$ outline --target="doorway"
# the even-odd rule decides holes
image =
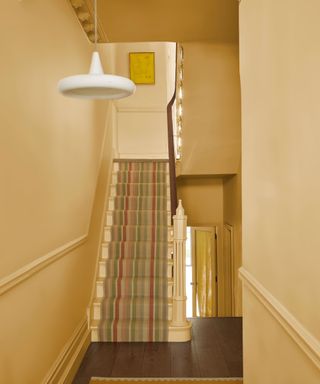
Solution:
[[[218,310],[217,262],[217,226],[210,227],[187,227],[186,262],[186,283],[187,305],[187,317],[213,317],[217,316]]]

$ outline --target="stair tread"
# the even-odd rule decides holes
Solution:
[[[153,250],[154,244],[152,241],[125,241],[121,240],[122,241],[111,241],[102,243],[101,248],[101,259],[105,260],[112,259],[118,259],[120,254],[126,258],[141,258],[149,254]],[[155,259],[162,258],[166,259],[170,257],[169,253],[172,253],[173,246],[165,241],[158,241],[155,244]]]
[[[99,263],[100,270],[99,271],[100,276],[117,277],[120,271],[122,271],[121,273],[122,277],[130,277],[133,279],[139,277],[163,277],[168,275],[168,269],[166,259],[165,257],[151,259],[151,257],[147,258],[125,258],[119,257],[117,258],[111,258]]]
[[[156,258],[152,259],[149,257],[144,257],[146,256],[137,258],[139,260],[135,260],[137,259],[133,257],[128,257],[120,258],[118,259],[122,262],[131,261],[129,262],[136,261],[139,263],[151,261],[161,262],[165,264],[167,264],[167,259],[165,258]],[[115,262],[114,258],[109,259],[99,260],[99,263],[103,264],[108,263],[113,263]]]
[[[168,235],[168,231],[167,227],[163,226],[157,226],[121,225],[114,225],[112,226],[106,226],[104,229],[104,238],[106,241],[111,240],[125,241],[128,240],[135,241],[136,239],[140,239],[144,241],[157,242],[158,240],[167,241]]]
[[[168,253],[164,254],[166,255],[157,255],[155,258],[155,260],[165,260],[163,261],[167,263],[171,262],[172,259]],[[100,257],[99,262],[99,263],[101,262],[102,263],[109,260],[113,261],[121,258],[117,255],[108,255],[108,257]],[[131,256],[125,256],[121,259],[126,260],[136,260],[145,259],[145,257],[143,256],[137,255]]]
[[[162,230],[168,231],[169,230],[167,226],[163,225],[136,225],[128,224],[120,225],[122,224],[118,224],[114,225],[107,225],[104,227],[105,229],[120,228],[153,228],[158,228]]]
[[[129,240],[124,242],[127,244],[134,246],[132,245],[135,244],[150,244],[153,242],[149,241],[144,241],[146,240],[140,241],[135,241]],[[100,244],[103,246],[108,246],[114,244],[123,243],[124,241],[110,240],[112,241],[105,241]],[[167,242],[165,241],[158,241],[157,243],[163,244],[167,244]]]
[[[115,196],[109,198],[109,205],[108,209],[118,210],[145,211],[166,211],[169,209],[168,205],[170,201],[167,197],[159,196],[152,196],[130,196],[126,197],[122,196]],[[114,205],[111,209],[110,205]]]
[[[119,224],[109,225],[109,224],[104,226],[104,229],[111,229],[116,228],[114,229],[125,228],[135,228],[148,229],[152,229],[157,228],[160,230],[168,231],[171,229],[164,225],[145,225],[127,224]]]
[[[168,278],[165,276],[160,276],[162,277],[156,276],[152,277],[157,280],[163,280],[169,282],[167,283],[173,282],[173,279],[169,278]],[[102,283],[107,280],[109,279],[112,280],[116,278],[114,276],[110,276],[110,277],[97,278],[96,281],[98,283]],[[150,276],[137,276],[137,279],[150,279]],[[124,276],[120,278],[123,279],[131,279],[131,277],[129,276]]]
[[[116,210],[118,213],[122,213],[126,212],[129,214],[140,214],[147,213],[149,214],[151,210],[147,209],[138,209],[140,210],[132,209],[120,209],[112,210],[108,209],[107,212],[108,213],[114,213]],[[167,216],[165,215],[171,214],[171,211],[169,210],[163,210],[159,211],[154,211],[154,213],[158,215],[162,215]]]
[[[117,212],[125,212],[132,213],[141,214],[145,212],[149,213],[151,210],[142,209],[138,210],[124,209],[116,209]],[[171,211],[169,210],[162,210],[160,211],[155,211],[155,214],[161,215],[160,214],[166,215],[170,214],[171,216]],[[113,210],[107,209],[106,213],[112,213],[116,210]],[[111,196],[110,198],[112,198]]]
[[[123,296],[119,298],[119,300],[126,301],[133,300],[131,299],[140,300],[144,300],[149,296]],[[112,299],[114,300],[118,298],[114,296],[112,297],[95,297],[93,301],[93,304],[95,304],[99,305],[103,303],[103,301]],[[171,306],[173,302],[173,299],[169,297],[159,297],[157,300],[166,302],[169,306]]]
[[[155,185],[163,187],[165,187],[168,189],[170,188],[166,182],[132,182],[124,181],[120,181],[117,183],[113,183],[112,182],[111,187],[115,187],[119,185],[134,185],[132,186],[141,185],[145,185],[143,186],[151,185]]]
[[[118,173],[152,173],[156,173],[154,174],[162,173],[167,174],[168,172],[168,170],[166,169],[161,169],[154,171],[156,170],[148,169],[140,169],[130,170],[120,169],[116,171],[113,172]]]
[[[103,283],[107,280],[113,280],[116,278],[111,276],[112,277],[106,277],[102,278],[98,277],[96,280],[96,283]],[[167,282],[169,284],[173,284],[173,278],[163,277],[154,277],[155,280],[163,280]],[[149,280],[150,279],[150,275],[149,278],[147,275],[146,277],[142,276],[137,276],[137,279],[145,279]],[[121,279],[130,279],[131,281],[131,277],[127,276],[123,276],[125,277],[121,277]]]
[[[113,301],[117,300],[120,302],[129,302],[133,301],[140,302],[138,301],[144,302],[150,298],[152,296],[125,296],[121,297],[113,296],[105,296],[107,297],[95,298],[93,302],[95,304],[101,304],[106,301]],[[161,297],[157,297],[157,302],[159,302],[163,304],[170,305],[172,304],[172,300],[170,303],[167,297],[165,297],[159,296]]]
[[[145,327],[149,328],[150,323],[149,319],[141,318],[127,319],[129,318],[125,318],[121,319],[118,319],[117,322],[118,326],[125,328],[125,327],[130,325],[133,323],[138,323],[142,324],[142,327],[146,326]],[[169,320],[159,319],[153,319],[153,328],[157,329],[160,325],[161,329],[164,325],[169,325]],[[101,320],[94,320],[98,323],[97,327],[101,329],[104,323],[105,324],[110,324],[114,323],[114,319],[105,319]]]
[[[109,199],[114,200],[137,200],[141,201],[150,200],[162,200],[166,202],[170,200],[166,197],[168,196],[158,195],[138,195],[140,196],[135,195],[131,195],[127,196],[123,195],[120,196],[118,195],[114,196],[110,196]],[[146,210],[148,211],[150,209],[146,209],[144,208],[141,210]],[[135,210],[130,208],[127,210]],[[122,206],[121,209],[122,211]]]
[[[91,329],[95,328],[99,328],[100,324],[105,321],[110,322],[114,320],[92,320],[91,323]],[[165,323],[169,324],[170,321],[168,320],[158,320],[158,319],[154,321],[157,323]],[[128,319],[119,319],[118,322],[128,323],[131,321]],[[135,321],[139,320],[139,321],[147,323],[149,322],[149,320],[143,319],[135,319]]]

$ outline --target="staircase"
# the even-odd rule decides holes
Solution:
[[[92,341],[168,341],[169,320],[171,316],[172,278],[172,265],[171,252],[168,248],[168,241],[171,221],[170,212],[168,162],[151,160],[149,161],[124,161],[114,162],[113,173],[100,256],[96,284],[96,290],[91,312]]]

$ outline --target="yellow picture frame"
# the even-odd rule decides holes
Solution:
[[[140,85],[155,85],[155,52],[129,52],[129,58],[130,78],[135,84]]]

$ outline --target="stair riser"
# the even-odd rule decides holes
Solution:
[[[170,189],[164,183],[164,186],[157,189],[155,189],[156,187],[149,186],[147,183],[148,187],[138,183],[136,185],[128,187],[127,184],[123,185],[115,184],[116,185],[111,185],[110,189],[110,193],[109,196],[111,197],[122,196],[133,196],[131,197],[138,196],[159,196],[170,197]]]
[[[104,267],[99,268],[99,277],[104,278],[108,276],[110,278],[119,276],[119,272],[121,269],[121,277],[146,277],[151,276],[150,269],[150,265],[149,263],[145,265],[141,264],[137,266],[132,268],[129,264],[125,264],[121,266],[119,265],[108,265]],[[157,269],[163,271],[162,276],[165,273],[164,268],[168,269],[167,270],[167,274],[171,273],[171,271],[168,267],[164,266],[158,266]],[[172,276],[167,276],[170,277]]]
[[[139,169],[140,171],[147,170],[149,171],[154,169],[154,168],[153,164],[149,164],[147,165],[141,163],[141,162],[135,161],[137,162],[132,162],[131,169],[132,170],[134,170]],[[117,172],[121,170],[127,170],[130,168],[126,165],[123,165],[123,163],[116,161],[113,164],[113,172]],[[157,169],[165,172],[169,172],[169,165],[167,162],[163,162],[156,165]]]
[[[105,288],[103,283],[99,281],[97,281],[96,284],[96,292],[95,297],[98,299],[104,298],[105,296]],[[167,297],[170,298],[173,296],[173,285],[172,281],[170,281],[168,282],[167,293]]]
[[[114,217],[114,212],[110,211],[107,211],[105,218],[105,226],[120,225],[150,225],[152,222],[152,218],[151,216],[147,222],[146,223],[144,218],[139,215],[134,214],[130,215],[130,213],[125,217],[121,215]],[[170,226],[171,224],[171,216],[170,212],[167,212],[167,214],[165,218],[156,216],[154,220],[156,224],[161,225],[165,225]]]
[[[115,340],[111,331],[102,333],[109,333],[106,335],[101,335],[101,331],[99,331],[99,326],[94,326],[90,329],[92,329],[92,334],[91,338],[92,342],[115,342],[113,341],[122,342],[126,342],[130,341],[137,342],[149,342],[153,340],[150,340],[149,327],[143,324],[141,331],[140,329],[139,335],[135,335],[131,341],[130,335],[131,333],[127,325],[125,326],[119,322],[117,329],[117,337]],[[153,329],[153,334],[159,333],[158,334],[156,341],[160,342],[164,342],[168,341],[168,336],[169,338],[168,331],[169,323],[166,319],[167,326],[162,326],[162,328],[156,327],[156,329]],[[112,327],[110,321],[106,328]],[[184,339],[180,341],[185,341]],[[153,338],[154,341],[154,335]]]
[[[106,227],[104,230],[104,235],[103,240],[104,242],[117,241],[137,241],[137,239],[144,242],[152,241],[154,236],[155,241],[159,241],[166,242],[170,238],[171,232],[170,230],[164,230],[166,231],[158,230],[152,231],[150,227],[145,230],[141,230],[133,228],[131,230],[125,226],[117,231],[112,231],[111,227]]]
[[[119,269],[115,269],[113,263],[111,263],[106,260],[99,261],[99,263],[98,277],[103,278],[115,276],[115,272]],[[168,261],[167,266],[167,277],[172,279],[173,275],[173,265],[171,261]],[[125,265],[122,266],[123,276],[128,276],[126,277],[132,276],[132,274],[126,272],[131,270],[132,263],[130,263],[128,267]],[[149,267],[143,268],[142,269],[140,265],[138,265],[138,267],[133,269],[141,272],[141,276],[147,276],[147,274]],[[145,274],[142,273],[145,272]]]
[[[98,303],[94,303],[93,308],[93,320],[101,320],[102,316],[102,304]],[[172,304],[170,303],[168,304],[167,305],[167,320],[172,320]],[[128,317],[122,315],[123,309],[120,308],[119,313],[119,318],[124,319],[128,319]],[[135,318],[141,318],[146,320],[149,317],[145,315],[142,316],[139,316],[139,312],[141,313],[138,309],[138,316]],[[105,318],[108,319],[110,319],[111,318],[107,315],[109,314],[105,314]],[[162,308],[159,310],[164,311],[166,310]]]
[[[122,174],[118,172],[114,172],[112,175],[111,180],[111,184],[123,183],[127,183],[129,181],[129,177]],[[131,174],[131,182],[136,183],[147,183],[151,181],[153,179],[150,179],[149,175],[142,174],[138,175],[136,172],[135,174]],[[158,178],[157,182],[166,183],[168,184],[170,180],[169,174],[166,172]]]
[[[101,247],[101,254],[100,261],[105,260],[112,258],[114,258],[114,256],[109,249],[109,243],[104,243]],[[167,258],[170,260],[172,260],[173,246],[169,242],[168,247],[167,254]]]
[[[113,197],[109,197],[108,203],[107,210],[112,211],[116,209],[123,210],[123,209],[134,210],[152,210],[152,199],[146,200],[138,199],[133,197],[129,197],[128,199],[124,198]],[[161,210],[165,209],[166,211],[170,211],[171,207],[170,199],[165,199],[166,201],[165,203],[163,199],[161,199],[157,202],[155,202],[156,206],[156,210]]]

